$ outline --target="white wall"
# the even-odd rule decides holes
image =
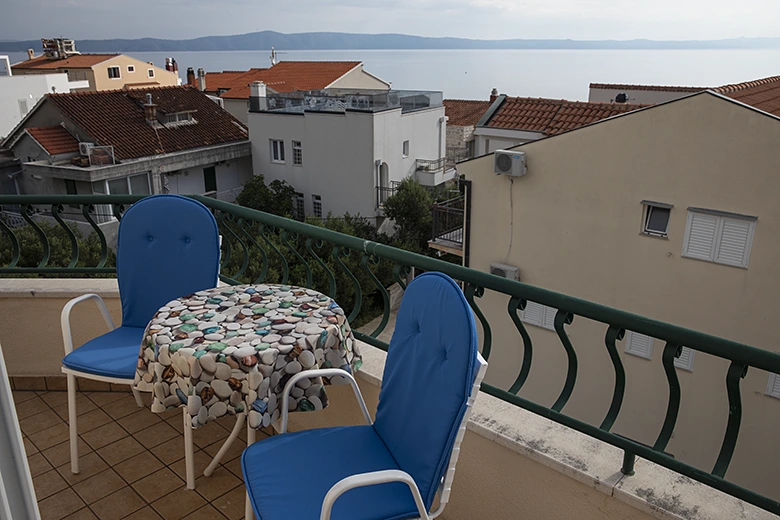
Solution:
[[[381,89],[386,90],[390,88],[390,84],[364,71],[362,65],[360,65],[333,83],[329,88],[346,88],[369,89]]]
[[[683,97],[692,93],[691,91],[659,90],[651,90],[637,89],[633,90],[625,89],[612,89],[590,88],[588,102],[612,103],[620,92],[627,94],[629,103],[634,104],[656,104]]]
[[[240,189],[252,176],[252,167],[251,158],[244,157],[239,159],[219,164],[205,164],[201,166],[190,168],[168,175],[168,187],[169,193],[182,194],[205,194],[204,169],[211,166],[216,166],[216,175],[218,198],[232,203]]]
[[[222,98],[224,102],[224,109],[244,124],[247,124],[247,116],[249,107],[249,103],[248,99],[228,99]]]
[[[66,93],[70,92],[67,74],[57,74],[24,75],[12,76],[0,76],[0,138],[7,136],[21,120],[27,112],[22,113],[19,104],[20,100],[25,100],[28,112],[31,110],[41,97],[48,93],[52,93],[54,88],[57,93]]]

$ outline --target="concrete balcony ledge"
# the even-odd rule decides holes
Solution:
[[[118,284],[116,278],[63,279],[22,278],[0,279],[0,299],[13,298],[73,298],[85,294],[94,293],[104,298],[119,298]]]

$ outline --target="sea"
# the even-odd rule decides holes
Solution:
[[[590,82],[709,87],[741,82],[780,74],[780,49],[759,49],[755,50],[333,50],[277,51],[277,60],[317,60],[362,61],[367,71],[389,82],[397,89],[443,91],[446,99],[488,99],[493,88],[506,95],[580,100],[587,101]],[[177,59],[181,78],[185,77],[187,67],[202,68],[208,72],[268,67],[271,63],[269,51],[136,52],[126,53],[140,59],[163,67],[167,56]],[[26,53],[8,53],[12,63],[26,59]]]

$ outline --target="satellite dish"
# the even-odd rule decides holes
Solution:
[[[616,104],[617,103],[627,103],[628,101],[628,97],[626,93],[618,93],[615,99]]]

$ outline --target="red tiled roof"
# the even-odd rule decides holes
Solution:
[[[361,62],[303,61],[283,61],[267,69],[251,69],[242,74],[231,71],[219,73],[210,73],[206,75],[206,90],[210,92],[226,88],[231,89],[219,96],[228,99],[248,99],[250,92],[249,85],[255,81],[262,81],[272,90],[276,92],[292,92],[298,90],[316,90],[323,89],[353,69],[361,64]]]
[[[26,128],[26,132],[42,146],[46,150],[49,155],[54,155],[79,151],[79,142],[62,126],[48,126],[46,127],[30,127]]]
[[[496,128],[501,128],[537,132],[547,135],[553,135],[587,125],[600,120],[620,114],[632,111],[642,107],[641,105],[579,102],[538,98],[512,98],[508,97],[491,118],[486,126]]]
[[[86,132],[97,145],[113,146],[115,155],[119,159],[130,159],[246,140],[249,134],[241,123],[198,90],[184,86],[149,88],[47,95],[47,100],[54,104],[67,117]],[[194,112],[193,116],[197,123],[193,124],[160,125],[154,128],[146,122],[143,106],[147,93],[151,94],[158,111],[163,114],[190,111]]]
[[[617,84],[590,83],[590,89],[629,90],[662,91],[673,92],[698,92],[709,89],[709,87],[670,86],[644,85]]]
[[[80,55],[75,55],[65,59],[50,59],[45,56],[41,56],[13,65],[11,70],[20,69],[56,69],[89,68],[119,55],[120,54],[82,54]]]
[[[736,84],[726,85],[713,90],[736,100],[777,116],[780,116],[780,76],[774,76],[758,80]]]
[[[471,100],[445,99],[443,102],[445,109],[445,113],[448,118],[447,126],[474,126],[489,108],[493,102],[480,100]]]

